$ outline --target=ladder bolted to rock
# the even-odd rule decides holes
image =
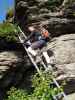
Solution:
[[[18,25],[18,28],[20,32],[20,34],[18,34],[18,37],[20,41],[20,44],[21,42],[24,48],[27,53],[28,56],[32,63],[35,67],[37,71],[39,74],[40,75],[42,75],[42,73],[41,73],[37,63],[35,61],[32,56],[28,51],[26,46],[24,45],[24,41],[27,37],[26,36],[20,28]],[[53,99],[56,100],[62,100],[58,97],[61,97],[62,95],[63,99],[63,100],[67,100],[67,97],[65,93],[64,94],[64,90],[63,92],[59,93],[58,94],[53,96]],[[52,71],[52,67],[53,66],[49,65],[49,69],[43,61],[41,57],[40,63],[44,66],[42,67],[46,70],[45,71],[49,70]],[[59,84],[54,77],[52,78],[53,82],[56,86],[57,87],[60,89],[60,85]],[[47,52],[47,51],[46,50],[46,52]],[[50,68],[51,68],[51,69],[50,70]]]

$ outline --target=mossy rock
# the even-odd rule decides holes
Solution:
[[[4,24],[0,24],[0,39],[4,39],[8,42],[16,42],[17,40],[17,35],[18,31],[14,24],[6,22],[2,23]]]

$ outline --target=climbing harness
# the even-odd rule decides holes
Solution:
[[[27,48],[24,44],[24,42],[27,37],[26,36],[22,31],[18,25],[18,28],[20,32],[20,34],[18,34],[18,37],[20,41],[20,44],[21,42],[24,48],[27,53],[28,56],[32,63],[35,67],[39,75],[42,75],[42,73],[39,68],[38,64],[36,62],[33,58],[31,54],[28,52]],[[62,100],[62,99],[59,98],[62,97],[63,97],[63,100],[68,100],[67,99],[67,97],[65,93],[63,92],[65,91],[58,93],[57,95],[53,95],[53,100]],[[53,71],[51,64],[50,66],[50,63],[48,67],[44,62],[40,56],[40,63],[43,67],[45,73],[47,70],[51,70],[49,71],[53,72],[52,69]],[[53,76],[52,80],[53,82],[56,86],[56,87],[60,89],[60,85],[59,84]],[[46,52],[47,52],[47,51],[46,50]]]

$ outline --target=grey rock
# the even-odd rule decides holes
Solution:
[[[17,52],[9,51],[11,52],[6,51],[4,52],[0,52],[0,66],[6,66],[4,65],[8,66],[21,62],[22,62],[22,60],[20,52],[19,51],[19,55]],[[19,56],[19,57],[18,58],[18,56]]]
[[[4,89],[8,87],[12,84],[14,85],[19,84],[20,80],[22,80],[23,75],[24,75],[26,70],[29,68],[30,68],[31,64],[29,60],[26,59],[28,59],[25,55],[25,59],[23,53],[19,51],[3,51],[1,52],[0,53],[0,88],[3,88]]]
[[[25,24],[27,26],[28,24],[37,23],[35,22],[40,22],[41,25],[42,21],[48,21],[47,25],[45,22],[45,25],[48,26],[48,29],[51,34],[52,37],[58,36],[64,34],[71,33],[75,32],[75,27],[74,29],[75,23],[75,16],[72,16],[75,14],[73,14],[75,11],[75,4],[74,4],[70,6],[65,9],[58,12],[59,11],[53,12],[52,13],[50,8],[49,10],[49,5],[48,0],[31,0],[27,1],[27,0],[20,1],[16,0],[17,4],[16,2],[16,17],[15,17],[17,21],[18,21],[20,26],[22,27],[24,31],[28,31],[26,26],[26,30],[25,28]],[[71,30],[70,28],[71,26]]]
[[[75,34],[68,34],[66,35],[60,36],[56,38],[54,38],[53,42],[49,43],[48,45],[48,49],[52,50],[53,53],[55,58],[56,63],[55,66],[56,66],[58,71],[57,72],[57,73],[61,71],[62,72],[63,72],[63,74],[61,73],[60,75],[64,75],[59,79],[62,79],[64,77],[68,78],[66,79],[70,78],[74,78],[75,80]]]

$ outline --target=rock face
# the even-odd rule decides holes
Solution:
[[[45,22],[41,21],[42,24],[43,22],[43,25],[47,25],[47,27],[49,31],[50,32],[52,37],[54,37],[66,34],[70,34],[75,32],[75,27],[74,29],[75,24],[75,20],[74,19],[60,18],[52,18],[47,21],[43,21]]]
[[[52,51],[56,61],[55,67],[56,65],[58,72],[58,75],[60,71],[60,75],[67,75],[65,76],[71,78],[75,78],[75,34],[65,34],[67,35],[60,36],[56,38],[53,38],[53,41],[50,43],[49,43],[47,48]],[[13,83],[14,83],[15,85],[17,81],[17,84],[18,84],[17,80],[19,79],[17,78],[18,79],[15,78],[19,75],[22,75],[19,78],[20,79],[21,79],[23,74],[22,71],[25,72],[27,68],[30,68],[31,64],[27,59],[29,58],[25,56],[25,57],[24,59],[24,54],[21,52],[8,51],[4,52],[0,52],[0,74],[1,72],[0,77],[0,79],[4,80],[3,81],[3,82],[1,81],[2,85],[1,88],[3,85],[3,88],[6,83],[7,85],[5,87],[9,85],[4,81],[8,80],[10,81],[8,82],[11,83],[12,83],[12,81],[13,80],[15,80],[16,82],[13,81]],[[10,78],[11,80],[9,80],[9,77],[10,75]],[[17,74],[16,72],[17,70]],[[4,86],[3,84],[4,82]]]
[[[15,85],[19,84],[21,79],[22,79],[23,76],[25,71],[29,68],[28,65],[30,66],[28,60],[23,58],[25,57],[24,56],[22,52],[18,51],[4,51],[0,52],[0,90],[1,88],[4,89],[11,86],[11,84]]]
[[[54,39],[54,41],[49,44],[48,47],[49,49],[50,47],[50,51],[51,49],[54,54],[55,59],[56,61],[56,65],[55,65],[57,68],[59,74],[60,71],[60,73],[59,77],[60,75],[62,76],[58,78],[60,79],[65,78],[69,79],[67,78],[72,78],[73,79],[74,78],[75,80],[75,34],[68,34],[66,35],[60,36]]]
[[[70,6],[65,9],[61,10],[61,12],[52,12],[56,10],[52,9],[54,10],[52,11],[50,7],[51,7],[49,3],[49,0],[21,0],[23,1],[16,0],[16,14],[15,18],[16,20],[25,32],[26,33],[28,33],[27,30],[28,25],[31,25],[33,23],[43,24],[45,28],[46,27],[50,33],[52,38],[56,40],[53,40],[53,42],[49,43],[48,48],[50,48],[52,51],[55,57],[56,61],[56,62],[55,66],[57,67],[57,71],[58,79],[66,78],[67,77],[71,78],[75,78],[75,67],[74,69],[75,63],[75,45],[74,47],[75,43],[75,3],[74,3]],[[60,5],[59,3],[58,7]],[[56,38],[53,37],[58,37]]]
[[[16,0],[16,13],[15,18],[16,20],[26,33],[28,25],[32,25],[30,24],[39,22],[39,24],[43,22],[41,21],[47,21],[49,22],[44,24],[48,26],[48,29],[52,36],[57,36],[63,34],[71,33],[75,32],[75,27],[74,29],[75,23],[75,19],[74,21],[75,17],[74,15],[75,11],[75,4],[74,2],[71,6],[67,7],[67,9],[62,10],[64,11],[58,12],[52,12],[51,8],[50,8],[51,6],[49,2],[49,0],[28,0],[30,1],[24,0],[20,1]],[[73,28],[69,30],[70,27],[71,27]],[[59,6],[58,2],[57,5]],[[54,6],[53,8],[55,9]]]
[[[28,89],[31,82],[30,81],[30,77],[28,76],[31,76],[32,71],[30,70],[29,72],[29,70],[31,67],[31,65],[30,60],[29,62],[27,55],[26,57],[26,54],[24,58],[24,53],[23,53],[19,51],[0,51],[0,91],[1,91],[0,95],[3,95],[2,90],[6,90],[9,86],[9,89],[12,85],[16,86],[20,85],[22,89],[23,88],[24,90],[24,87]],[[49,42],[49,44],[47,46],[48,49],[53,52],[53,55],[55,59],[55,65],[57,69],[56,75],[57,73],[57,79],[59,80],[68,79],[66,80],[71,79],[75,79],[75,34],[65,34],[67,35],[63,35],[52,39],[52,42]],[[28,69],[29,73],[28,71],[27,73],[27,69]],[[26,80],[26,76],[27,74],[27,78]],[[51,55],[50,59],[52,57]],[[28,88],[27,86],[28,84]]]

